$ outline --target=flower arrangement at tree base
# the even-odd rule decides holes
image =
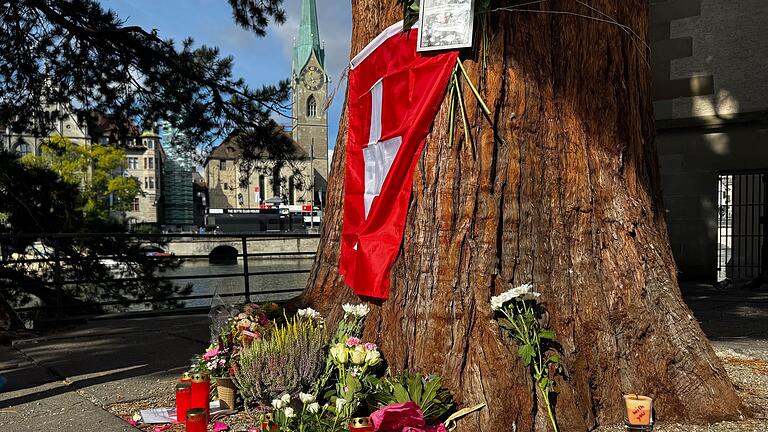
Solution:
[[[364,304],[344,304],[344,316],[335,326],[335,330],[332,335],[323,317],[311,308],[301,309],[292,317],[285,316],[265,322],[259,315],[264,308],[248,304],[243,313],[232,316],[220,329],[218,338],[203,355],[196,358],[192,369],[206,371],[217,377],[218,395],[224,408],[235,408],[234,392],[230,383],[236,387],[247,413],[258,419],[258,426],[250,430],[278,430],[284,432],[336,432],[355,430],[353,419],[358,418],[358,431],[397,432],[441,432],[451,430],[441,422],[456,419],[448,416],[455,410],[452,396],[438,376],[406,371],[397,374],[385,373],[383,357],[375,343],[361,341],[365,318],[371,308]]]

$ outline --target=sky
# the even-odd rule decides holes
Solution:
[[[198,45],[218,46],[222,55],[234,56],[234,76],[243,78],[252,88],[264,84],[273,84],[290,76],[293,40],[298,35],[300,0],[283,0],[288,20],[282,25],[271,24],[265,37],[261,38],[236,26],[231,15],[231,10],[226,0],[101,0],[102,5],[113,10],[130,25],[138,25],[148,29],[157,29],[160,36],[180,41],[187,37],[192,37]],[[329,95],[338,84],[342,72],[348,63],[351,29],[351,12],[349,0],[317,0],[320,37],[325,41],[326,69],[332,80],[329,89]],[[343,103],[344,91],[341,87],[329,110],[329,146],[335,145],[339,119]],[[290,124],[290,119],[281,116],[277,121]]]

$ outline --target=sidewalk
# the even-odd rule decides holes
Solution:
[[[11,347],[0,346],[0,372],[9,382],[0,394],[0,431],[71,432],[98,431],[133,431],[137,430],[104,409],[110,404],[171,394],[176,379],[188,366],[188,360],[208,343],[208,318],[206,314],[94,321],[83,326],[35,338],[16,341]]]
[[[188,366],[189,359],[203,349],[208,339],[208,316],[201,314],[102,320],[33,338],[18,340],[11,346],[0,346],[0,373],[8,379],[8,384],[0,396],[0,431],[71,432],[100,431],[136,431],[121,419],[109,413],[105,408],[113,404],[144,399],[172,397],[175,380]],[[705,285],[684,285],[684,297],[718,352],[727,356],[745,355],[766,361],[768,357],[768,294],[745,291],[718,292]]]

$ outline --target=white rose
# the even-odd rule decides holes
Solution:
[[[281,398],[283,405],[287,405],[290,404],[291,398],[290,394],[284,394]]]
[[[312,394],[300,393],[299,394],[299,398],[303,404],[307,404],[313,402],[314,402],[315,398]]]
[[[315,414],[319,412],[320,408],[319,404],[316,402],[312,402],[314,403],[309,404],[307,408],[310,413]]]
[[[284,405],[282,400],[280,399],[274,399],[273,398],[272,403],[273,408],[277,409],[281,409],[283,406]]]
[[[341,398],[337,398],[336,401],[336,410],[337,414],[340,413],[344,406],[347,402],[345,399]]]
[[[289,407],[288,407],[284,409],[284,413],[286,417],[286,418],[290,418],[295,417],[295,413],[293,408]]]

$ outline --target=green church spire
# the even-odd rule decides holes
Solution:
[[[293,65],[294,73],[298,74],[310,57],[312,51],[314,50],[321,65],[324,66],[324,50],[320,45],[319,29],[318,25],[316,0],[301,0],[301,18],[299,30],[299,35],[294,48]]]

